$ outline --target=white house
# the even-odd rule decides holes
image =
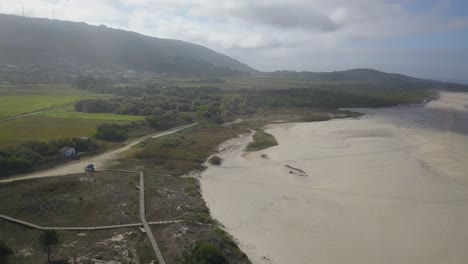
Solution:
[[[60,151],[63,155],[67,157],[71,157],[71,156],[75,155],[76,151],[75,148],[67,147],[65,147],[60,150]]]

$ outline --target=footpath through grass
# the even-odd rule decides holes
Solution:
[[[34,85],[0,85],[0,119],[38,111],[51,108],[68,105],[83,99],[102,97],[106,97],[103,95],[93,94],[89,92],[76,89],[69,85],[63,84],[36,84]]]
[[[13,96],[0,96],[0,118],[5,118],[18,115],[23,114],[29,113],[46,109],[60,106],[72,103],[81,99],[86,98],[81,96],[70,96],[66,95],[62,96],[32,95],[21,95],[19,96],[15,95]]]

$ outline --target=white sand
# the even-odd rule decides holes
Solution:
[[[277,138],[279,145],[259,152],[244,154],[241,148],[251,139],[248,135],[225,143],[221,155],[226,161],[219,167],[210,166],[201,179],[203,194],[213,214],[239,242],[240,246],[254,263],[307,263],[365,264],[386,263],[393,264],[468,263],[468,94],[443,93],[440,100],[424,106],[408,106],[380,109],[360,109],[369,114],[357,120],[351,119],[322,122],[270,125],[268,131]],[[290,171],[285,165],[303,170],[308,176],[304,177]],[[262,153],[268,155],[269,159],[261,158]]]

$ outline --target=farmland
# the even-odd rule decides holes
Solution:
[[[90,93],[77,90],[65,85],[38,85],[36,86],[0,86],[0,119],[38,111],[46,109],[53,108],[70,104],[82,99],[98,97]]]
[[[47,141],[55,138],[68,137],[75,137],[90,136],[94,134],[97,126],[103,122],[102,120],[82,119],[60,118],[54,118],[39,116],[36,115],[0,122],[0,147],[13,145],[28,141]]]
[[[84,97],[78,96],[60,96],[32,95],[24,95],[20,96],[0,96],[0,118],[5,118],[22,114],[29,113],[41,110],[60,106],[72,103],[83,98]]]
[[[109,95],[95,94],[85,91],[75,89],[68,85],[62,85],[52,84],[48,85],[42,84],[31,86],[11,86],[4,85],[0,86],[0,143],[0,147],[10,146],[22,143],[28,141],[47,141],[58,138],[67,137],[72,137],[93,136],[98,125],[107,122],[124,122],[139,121],[145,118],[141,116],[119,115],[108,113],[83,113],[74,111],[73,103],[80,100],[100,97],[103,99]],[[7,118],[29,113],[34,112],[41,112],[36,114],[8,120],[1,120]]]

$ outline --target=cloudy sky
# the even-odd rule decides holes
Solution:
[[[111,27],[134,31],[155,37],[179,39],[203,45],[231,56],[260,70],[267,71],[287,69],[317,71],[342,70],[352,68],[373,68],[386,71],[404,73],[422,77],[460,79],[468,79],[468,0],[284,0],[95,0],[91,1],[77,0],[22,0],[26,16],[52,18],[52,9],[57,19],[85,22],[96,25],[104,24]],[[22,14],[21,0],[0,0],[0,13]]]

